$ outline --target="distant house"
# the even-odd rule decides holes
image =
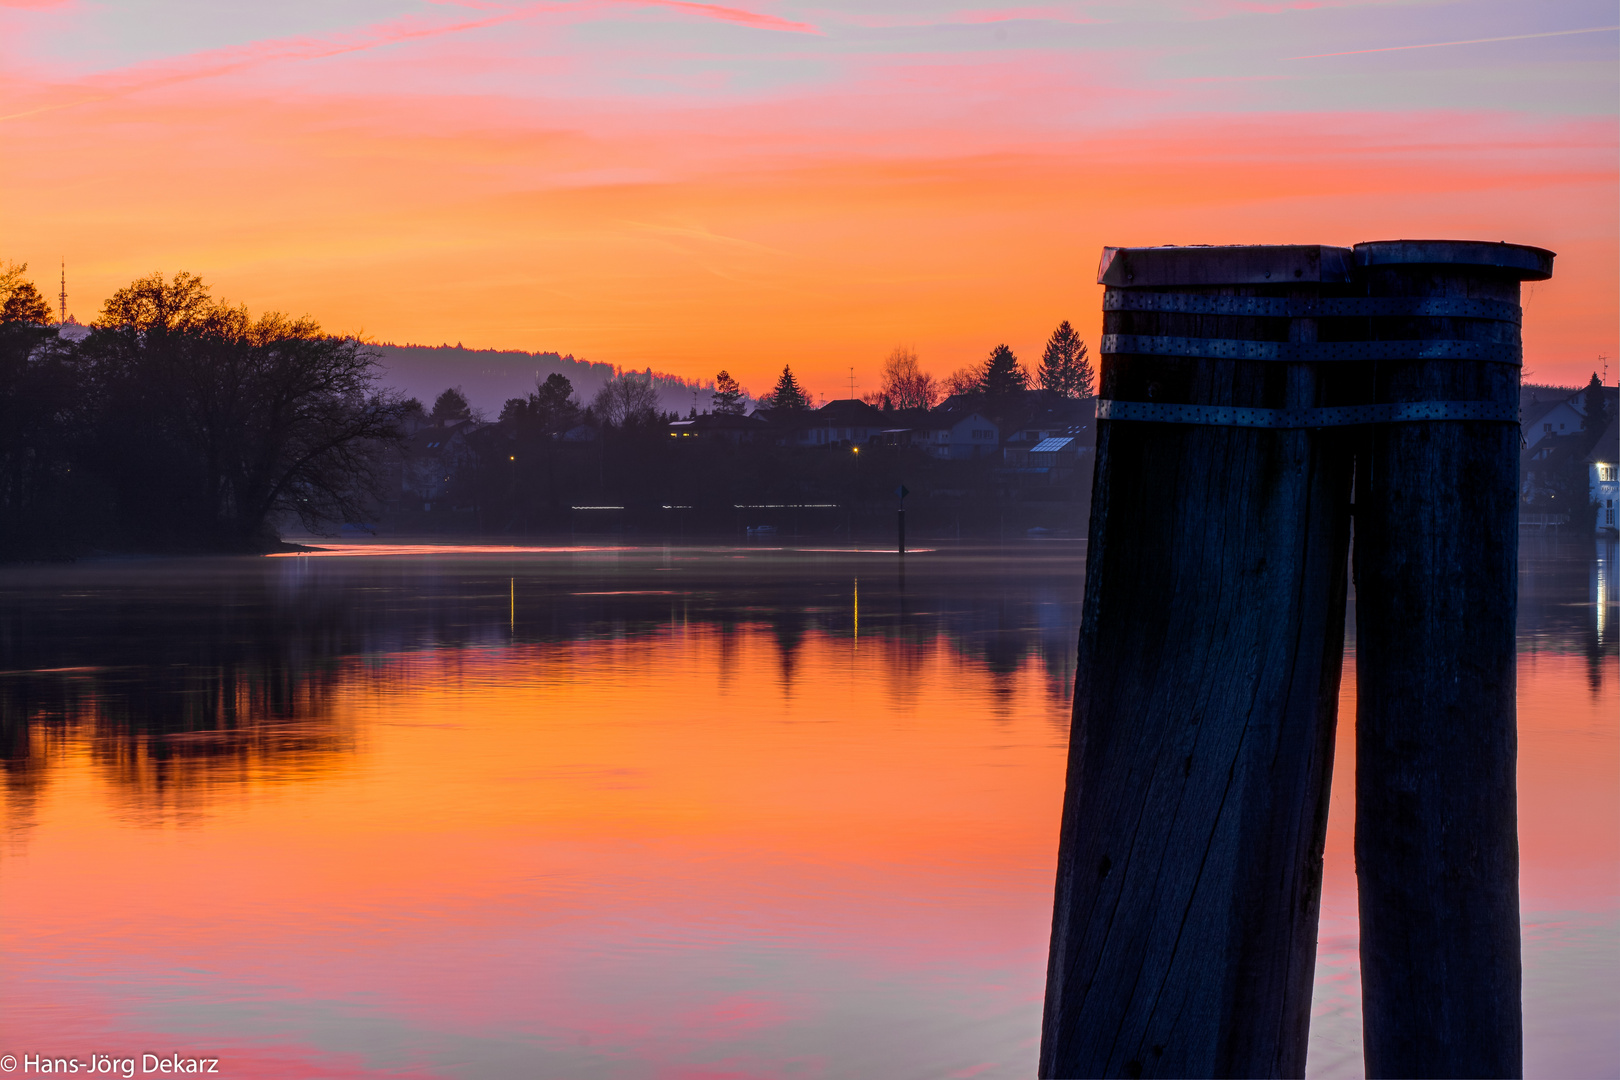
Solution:
[[[1521,393],[1521,429],[1524,446],[1527,450],[1536,448],[1541,441],[1549,437],[1568,436],[1581,432],[1584,428],[1587,414],[1587,387],[1571,390],[1541,387],[1525,387]],[[1615,415],[1615,388],[1603,387],[1603,396],[1609,416]]]
[[[775,432],[778,445],[806,447],[844,446],[857,447],[880,441],[884,430],[890,426],[883,412],[870,404],[856,399],[839,399],[827,403],[818,409],[807,411],[770,411],[765,414]]]
[[[829,402],[817,410],[787,412],[762,410],[753,415],[767,418],[777,445],[797,447],[862,447],[872,445],[900,445],[918,447],[936,457],[948,459],[971,459],[989,456],[999,448],[1002,428],[977,407],[946,404],[932,410],[917,409],[884,411],[857,399],[843,399]],[[679,430],[679,424],[671,424],[672,430]]]
[[[1599,533],[1609,535],[1620,535],[1620,528],[1617,524],[1617,505],[1620,501],[1620,428],[1615,420],[1611,420],[1585,459],[1588,468],[1589,484],[1589,498],[1597,507],[1596,528]]]
[[[951,459],[970,459],[988,456],[997,450],[1002,435],[999,425],[976,409],[947,409],[942,407],[930,414],[920,442],[936,457]]]
[[[693,440],[728,443],[734,445],[746,444],[768,437],[771,432],[771,426],[763,417],[724,413],[708,413],[672,422],[668,426],[670,438],[677,440]]]
[[[1008,429],[1002,444],[1002,459],[1008,465],[1046,467],[1062,464],[1071,465],[1094,450],[1096,398],[1068,399],[1043,391],[1032,391],[1027,393],[1025,406],[1008,419]]]
[[[459,467],[470,463],[475,454],[467,439],[483,425],[471,420],[454,420],[441,424],[428,424],[417,428],[406,440],[401,452],[400,489],[402,502],[409,504],[420,502],[423,511],[431,511],[434,501],[442,501],[447,497],[452,479]]]
[[[1020,407],[1008,416],[1004,428],[1004,445],[1010,447],[1031,446],[1046,439],[1063,436],[1078,430],[1088,430],[1095,420],[1096,398],[1075,399],[1063,397],[1047,391],[1026,391]]]

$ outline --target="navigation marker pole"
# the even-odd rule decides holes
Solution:
[[[903,556],[906,552],[906,513],[903,500],[910,492],[902,483],[895,492],[900,501],[898,512],[898,542],[897,553]]]

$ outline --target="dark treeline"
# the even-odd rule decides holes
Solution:
[[[1086,408],[1094,376],[1084,346],[1067,322],[1057,328],[1033,376],[1003,344],[979,364],[937,383],[905,348],[888,357],[880,390],[817,407],[789,368],[753,411],[736,380],[723,371],[682,417],[662,409],[661,386],[650,370],[610,376],[584,401],[567,375],[553,371],[491,418],[473,408],[460,388],[446,390],[428,407],[385,387],[377,350],[356,339],[325,334],[312,320],[249,312],[216,299],[194,274],[149,275],[115,292],[89,328],[53,325],[50,309],[19,266],[10,266],[0,288],[0,559],[60,558],[98,551],[265,551],[287,530],[528,536],[606,534],[654,538],[784,534],[870,540],[891,539],[903,485],[915,537],[995,536],[1082,529],[1091,414]],[[1069,435],[1064,453],[1029,454],[1050,435]]]
[[[116,292],[84,337],[69,337],[50,324],[50,311],[18,267],[7,267],[0,288],[6,299],[0,331],[0,557],[58,557],[92,549],[261,551],[275,542],[277,523],[295,519],[314,529],[363,518],[376,499],[385,453],[400,437],[409,405],[379,386],[374,356],[356,340],[323,334],[313,321],[268,314],[258,318],[212,298],[205,283],[191,274],[146,277]]]
[[[527,397],[510,399],[494,422],[480,422],[455,390],[445,391],[405,445],[394,494],[380,510],[390,532],[528,536],[613,534],[651,538],[787,535],[892,543],[902,487],[914,537],[1007,537],[1032,531],[1083,532],[1093,431],[1092,368],[1084,345],[1066,321],[1054,334],[1033,377],[1005,344],[941,384],[920,369],[914,352],[898,348],[884,365],[881,387],[863,397],[815,405],[789,366],[750,416],[736,380],[721,370],[702,412],[662,413],[644,374],[627,373],[606,382],[589,402],[579,400],[566,376],[551,373]],[[1068,437],[1062,452],[1033,452],[1049,436]]]

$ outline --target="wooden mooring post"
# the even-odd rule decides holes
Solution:
[[[1345,248],[1304,247],[1106,249],[1099,439],[1040,1064],[1042,1077],[1303,1076],[1343,628],[1352,467],[1355,471],[1358,638],[1357,868],[1360,892],[1366,1055],[1368,1076],[1519,1076],[1521,1066],[1514,729],[1515,519],[1518,433],[1519,281],[1550,276],[1551,252],[1502,244],[1404,240]]]
[[[1322,852],[1342,653],[1352,471],[1349,433],[1274,424],[1282,416],[1331,403],[1336,368],[1319,364],[1317,304],[1349,287],[1352,265],[1346,248],[1296,247],[1106,249],[1098,279],[1106,286],[1099,437],[1040,1066],[1041,1077],[1298,1076],[1303,1072],[1314,966]]]
[[[1358,449],[1355,534],[1357,706],[1356,852],[1367,1077],[1514,1077],[1523,1076],[1516,786],[1515,636],[1520,366],[1520,281],[1550,277],[1553,253],[1515,245],[1449,241],[1398,241],[1356,245],[1358,276],[1368,297],[1390,304],[1389,315],[1368,320],[1367,336],[1406,347],[1375,366],[1372,391],[1380,404],[1451,402],[1454,416],[1365,427]],[[1479,403],[1472,419],[1463,403]]]

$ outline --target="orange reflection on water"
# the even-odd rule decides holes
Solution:
[[[937,612],[986,574],[970,562],[939,591],[887,584],[889,567],[794,586],[749,567],[746,588],[687,577],[656,556],[646,573],[534,564],[416,562],[273,564],[280,616],[224,616],[204,604],[193,631],[257,644],[201,656],[174,674],[151,658],[58,671],[30,686],[37,711],[0,784],[0,1052],[215,1053],[235,1076],[1028,1076],[1036,1056],[1073,666],[1070,592],[1019,605],[994,581],[949,620]],[[1566,638],[1520,656],[1520,812],[1529,1072],[1580,1076],[1567,1045],[1594,1046],[1593,1019],[1612,1014],[1620,833],[1620,746],[1614,656]],[[1344,670],[1310,1064],[1313,1077],[1361,1075],[1353,849],[1354,662]],[[301,607],[314,596],[375,611],[352,627]],[[551,643],[521,641],[525,625],[550,627]],[[423,636],[388,636],[410,619]]]
[[[335,725],[356,733],[350,768],[285,780],[262,770],[242,773],[204,819],[137,819],[118,812],[130,789],[159,798],[141,779],[84,767],[94,736],[71,736],[33,800],[34,828],[10,834],[1,933],[9,963],[0,978],[0,1031],[48,1049],[90,1039],[110,1050],[148,1035],[238,1048],[233,1073],[272,1075],[291,1052],[313,1070],[457,1072],[469,1053],[483,1075],[510,1075],[492,1062],[505,1055],[542,1075],[775,1075],[852,1057],[898,1074],[940,1075],[979,1063],[996,1073],[1025,1071],[1035,1052],[1068,709],[1037,662],[998,676],[945,645],[808,633],[788,663],[770,633],[675,626],[650,638],[429,651],[348,663],[325,705]]]

